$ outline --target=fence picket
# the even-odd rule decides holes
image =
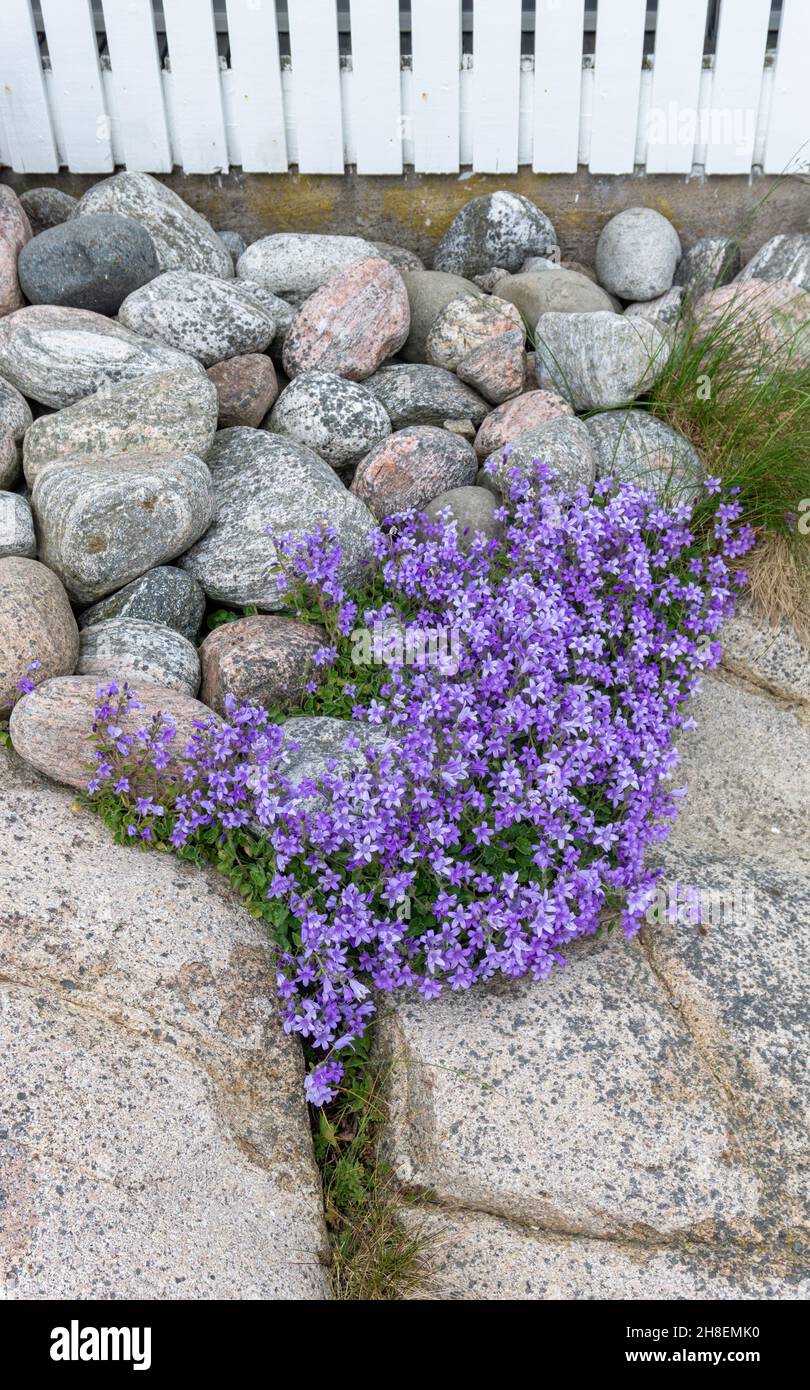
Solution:
[[[127,169],[149,172],[170,172],[172,162],[163,97],[163,87],[151,0],[127,0],[125,7],[116,0],[104,0],[104,19],[111,66],[110,77],[115,97],[117,130]]]
[[[634,164],[641,78],[646,0],[599,0],[596,36],[592,126],[589,166],[591,172],[601,174],[632,173]]]
[[[473,46],[473,167],[476,171],[498,173],[516,172],[518,167],[518,141],[520,106],[520,63],[522,0],[476,0],[474,11]]]
[[[352,83],[354,98],[356,156],[357,172],[363,174],[398,174],[402,172],[402,119],[400,85],[400,45],[399,0],[350,0],[352,55]]]
[[[53,77],[52,93],[59,113],[61,132],[68,164],[71,170],[81,173],[110,173],[113,168],[110,118],[105,105],[91,0],[41,0],[41,9]]]
[[[735,0],[734,6],[721,5],[713,79],[710,117],[710,133],[707,143],[705,173],[749,173],[751,166],[763,75],[764,60],[771,6],[770,0]]]
[[[5,0],[3,11],[2,71],[0,75],[0,110],[11,167],[21,173],[56,173],[59,165],[45,89],[38,39],[32,15],[30,0]]]
[[[413,67],[413,109],[412,113],[415,167],[419,172],[434,173],[458,172],[459,167],[461,24],[461,0],[447,0],[439,9],[433,0],[411,0],[412,63]]]
[[[806,173],[810,167],[810,91],[806,76],[807,56],[810,51],[810,11],[805,0],[783,0],[773,91],[764,158],[764,172],[777,174],[786,171]]]
[[[584,0],[570,0],[564,7],[546,0],[537,0],[535,23],[534,90],[533,124],[534,128],[532,167],[535,172],[575,172],[577,168],[581,95],[584,16]]]
[[[234,118],[238,132],[242,167],[246,172],[286,172],[288,166],[284,111],[283,107],[276,10],[272,0],[257,8],[253,0],[227,0],[227,16],[233,86]]]
[[[187,173],[208,173],[226,171],[229,167],[217,44],[211,0],[163,0],[176,127],[183,169]]]
[[[650,104],[646,126],[646,168],[648,173],[689,173],[692,168],[694,149],[698,136],[699,95],[707,6],[706,0],[659,0]]]

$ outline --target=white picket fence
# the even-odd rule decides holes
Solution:
[[[0,0],[0,162],[21,173],[108,173],[118,166],[158,173],[180,166],[188,173],[287,171],[293,165],[303,174],[342,174],[349,165],[362,174],[399,174],[408,164],[421,173],[456,173],[462,169],[503,174],[528,166],[538,173],[572,172],[584,164],[593,174],[670,173],[746,174],[757,167],[769,174],[810,168],[810,0],[719,0],[700,0],[597,0],[507,0],[161,0]]]

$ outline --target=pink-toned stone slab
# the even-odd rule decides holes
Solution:
[[[78,628],[66,592],[56,575],[43,564],[28,558],[9,556],[0,560],[0,709],[8,709],[16,695],[16,681],[24,677],[31,662],[39,661],[39,668],[30,673],[35,682],[43,682],[51,677],[69,675],[75,670],[79,653]]]

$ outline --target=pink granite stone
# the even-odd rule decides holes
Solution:
[[[399,270],[380,257],[366,257],[355,262],[328,281],[306,300],[293,320],[285,340],[283,352],[284,370],[290,378],[310,369],[328,370],[355,381],[364,380],[405,343],[410,327],[410,313],[407,292]]]
[[[560,416],[570,416],[574,413],[570,404],[555,392],[538,389],[518,396],[500,405],[485,418],[479,429],[474,442],[475,451],[479,459],[483,460],[527,430]]]
[[[350,490],[364,502],[378,520],[413,507],[422,507],[440,494],[454,488],[474,483],[477,470],[475,454],[471,445],[458,435],[434,426],[413,426],[393,433],[376,445],[358,465]]]
[[[739,353],[741,365],[747,365],[755,370],[765,364],[770,370],[777,366],[800,370],[810,365],[810,293],[785,280],[764,280],[753,278],[746,281],[736,281],[707,292],[698,299],[693,310],[701,338],[719,329],[734,355]]]
[[[460,380],[472,386],[491,403],[499,404],[518,394],[523,390],[525,378],[524,334],[522,328],[500,334],[477,347],[464,357],[457,367],[457,374]]]
[[[207,375],[216,388],[219,405],[219,429],[240,426],[258,428],[279,395],[279,388],[274,366],[269,356],[257,352],[236,356],[208,367]]]
[[[32,231],[28,218],[17,196],[11,188],[0,185],[0,316],[6,315],[21,307],[25,302],[20,286],[17,271],[17,258],[22,247],[31,239]]]

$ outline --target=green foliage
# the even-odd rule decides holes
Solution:
[[[259,611],[255,605],[247,605],[239,611],[227,607],[211,608],[206,614],[204,625],[209,632],[224,624],[237,621],[244,617],[256,615]]]

